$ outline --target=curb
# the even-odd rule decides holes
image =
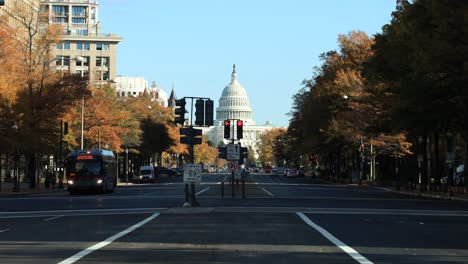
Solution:
[[[405,195],[421,197],[428,198],[443,200],[447,200],[458,201],[468,202],[468,198],[459,197],[455,196],[450,196],[447,194],[437,194],[413,192],[405,191],[399,191],[389,188],[374,186],[372,187],[374,188],[386,191],[400,194]]]
[[[40,194],[57,193],[64,192],[68,189],[65,188],[63,189],[44,190],[38,191],[31,191],[13,192],[0,192],[0,199],[2,198],[21,197],[22,197],[34,194]]]

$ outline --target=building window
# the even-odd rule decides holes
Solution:
[[[68,42],[62,42],[64,43],[59,43],[56,45],[56,49],[59,50],[70,50],[70,43]]]
[[[88,36],[88,30],[86,29],[77,29],[76,32],[77,35],[80,36]]]
[[[86,24],[86,19],[84,18],[72,18],[72,23],[75,24]]]
[[[67,6],[53,6],[52,9],[53,15],[56,16],[67,16],[68,14],[68,10]]]
[[[102,79],[100,80],[107,81],[109,80],[109,72],[107,71],[103,71],[102,74]]]
[[[90,50],[90,44],[88,43],[79,43],[75,44],[77,45],[77,50]]]
[[[109,51],[110,49],[109,44],[101,43],[97,43],[96,46],[96,50],[101,51]]]
[[[100,67],[101,66],[109,67],[109,59],[111,58],[107,57],[96,57],[96,66]]]
[[[78,16],[82,17],[86,15],[86,7],[82,6],[73,6],[72,11],[72,15],[74,16]]]
[[[58,55],[60,56],[56,56],[56,66],[70,66],[70,57],[68,56],[62,56]]]
[[[53,23],[67,23],[67,19],[64,17],[53,17],[52,20]]]
[[[76,66],[82,66],[89,67],[89,65],[90,57],[84,56],[80,56],[82,57],[82,61],[78,61],[77,59],[76,64]]]

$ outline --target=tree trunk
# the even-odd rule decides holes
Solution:
[[[464,192],[467,193],[468,191],[468,170],[467,172],[468,166],[468,134],[465,138],[465,146],[464,163],[464,170],[463,174],[464,184]]]
[[[432,176],[431,172],[432,168],[431,151],[431,142],[430,135],[429,133],[426,137],[426,146],[425,144],[426,150],[426,163],[427,169],[426,167],[427,185],[427,191],[430,191],[432,183],[431,184]]]
[[[436,188],[436,190],[440,191],[441,187],[441,183],[440,179],[441,179],[442,170],[440,170],[444,167],[440,165],[440,144],[439,146],[440,137],[439,132],[435,132],[434,135],[434,158],[433,169],[435,181],[434,188]]]
[[[33,154],[27,154],[27,164],[28,170],[27,170],[29,181],[30,179],[30,183],[29,187],[32,189],[36,188],[36,162],[35,155]]]
[[[422,145],[421,149],[422,149],[423,160],[421,168],[421,175],[422,173],[420,189],[421,192],[425,190],[427,190],[427,186],[429,186],[429,184],[427,180],[428,179],[427,172],[427,164],[428,158],[427,160],[426,144],[427,146],[426,136],[423,137]]]

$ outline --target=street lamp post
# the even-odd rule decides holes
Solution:
[[[446,150],[447,148],[446,154],[447,174],[447,191],[449,196],[453,196],[453,192],[452,188],[453,184],[454,161],[455,157],[454,140],[454,135],[450,132],[448,132],[446,136],[446,143],[447,145]]]
[[[399,160],[400,154],[400,139],[398,139],[398,141],[395,152],[395,172],[396,190],[399,191],[400,189],[400,181],[399,166],[400,158]]]
[[[19,128],[16,121],[15,122],[12,128],[15,130],[16,139],[15,142],[15,159],[14,157],[15,163],[15,171],[14,184],[13,191],[15,192],[19,192],[20,188],[19,171],[19,163],[18,159],[19,154],[18,145],[18,130]]]
[[[125,169],[126,180],[127,186],[129,181],[128,176],[129,172],[128,171],[129,166],[128,153],[128,148],[125,149],[126,158]]]
[[[419,191],[422,192],[423,190],[422,177],[422,173],[423,155],[424,150],[423,147],[423,143],[424,141],[422,137],[420,136],[419,135],[418,142],[418,177]]]

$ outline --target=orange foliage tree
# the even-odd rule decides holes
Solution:
[[[0,89],[9,91],[2,95],[2,113],[8,113],[3,116],[9,119],[5,124],[8,130],[13,122],[17,130],[13,138],[19,152],[25,156],[28,176],[31,188],[36,187],[36,159],[41,155],[54,153],[58,147],[58,121],[62,116],[74,103],[79,96],[88,93],[85,82],[68,75],[61,78],[51,66],[54,59],[51,50],[56,43],[60,42],[63,28],[57,25],[49,25],[38,9],[31,8],[20,1],[16,1],[10,8],[10,17],[4,17],[0,26],[0,56],[5,64],[1,63],[3,73],[10,72],[0,80]]]

